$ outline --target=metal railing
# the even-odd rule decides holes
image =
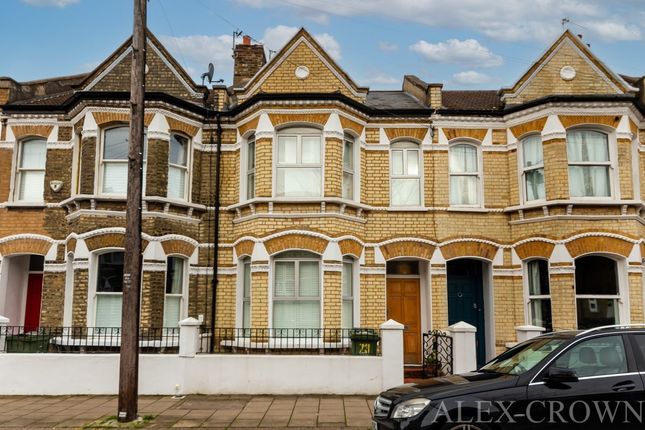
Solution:
[[[121,328],[117,327],[50,327],[26,328],[22,326],[0,326],[0,353],[118,353],[121,345]],[[177,353],[179,348],[179,328],[141,328],[139,332],[139,345],[141,353]]]
[[[434,330],[423,334],[423,371],[424,377],[437,377],[452,374],[453,370],[453,338],[446,333],[439,330]]]
[[[199,353],[210,353],[210,342],[213,341],[213,352],[219,354],[289,354],[312,355],[381,355],[380,333],[378,329],[357,328],[353,329],[332,329],[328,328],[316,329],[306,328],[302,329],[292,328],[287,329],[251,328],[217,328],[213,331],[209,328],[202,328],[200,336],[200,344]]]

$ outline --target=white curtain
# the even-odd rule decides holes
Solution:
[[[277,191],[277,196],[294,197],[316,197],[320,196],[322,187],[321,188],[322,181],[321,168],[315,167],[313,168],[278,168]]]
[[[46,159],[46,141],[41,139],[36,139],[21,142],[20,178],[19,182],[20,184],[18,200],[27,201],[39,202],[43,200]]]
[[[20,178],[19,200],[29,202],[42,202],[44,194],[45,171],[22,171]]]
[[[420,203],[420,178],[397,178],[392,180],[391,190],[392,194],[391,202],[393,206],[418,206]]]
[[[460,144],[451,147],[449,153],[449,161],[450,173],[474,173],[478,172],[477,152],[477,148],[471,145]]]
[[[173,166],[169,166],[168,173],[168,182],[167,195],[169,198],[184,199],[185,197],[186,175],[186,170],[183,168]]]
[[[522,141],[523,158],[524,166],[529,167],[534,166],[543,162],[543,151],[541,137],[537,136],[532,136]]]
[[[568,157],[570,162],[604,162],[609,161],[609,152],[607,135],[595,131],[587,130],[578,130],[567,133],[567,145]]]
[[[181,312],[181,296],[176,296],[166,295],[165,301],[164,312],[164,320],[163,327],[178,327],[178,323],[180,318]]]
[[[589,166],[569,165],[569,179],[571,196],[576,197],[606,197],[610,196],[609,170],[609,166]]]
[[[594,196],[610,196],[609,169],[609,165],[574,165],[579,162],[586,163],[606,163],[610,161],[607,135],[599,132],[588,130],[578,130],[567,133],[567,148],[569,163],[569,172],[570,192],[573,197]]]
[[[454,175],[450,177],[450,201],[451,205],[476,205],[478,202],[478,177],[473,175],[462,176],[458,175]]]

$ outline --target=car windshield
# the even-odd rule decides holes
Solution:
[[[480,369],[483,372],[490,372],[514,375],[521,375],[533,368],[549,354],[565,342],[565,338],[537,338],[520,344],[499,356]]]

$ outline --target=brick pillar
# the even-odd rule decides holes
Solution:
[[[645,323],[645,318],[643,306],[643,299],[644,295],[643,288],[643,276],[642,267],[639,271],[629,271],[628,274],[629,289],[630,305],[630,313],[631,323]]]
[[[74,285],[73,310],[73,317],[72,315],[73,326],[81,327],[90,326],[94,326],[94,321],[88,322],[87,317],[88,284],[88,269],[79,269],[74,271]]]
[[[43,284],[40,325],[48,327],[57,326],[63,326],[63,321],[64,300],[65,292],[65,272],[49,272],[45,271],[43,278]]]
[[[141,327],[163,327],[163,323],[165,296],[165,272],[155,271],[144,271],[143,274],[141,302]]]
[[[569,199],[568,163],[566,143],[566,139],[557,138],[549,140],[543,141],[544,172],[545,178],[546,196],[547,200],[565,199]]]
[[[46,202],[58,202],[71,196],[72,182],[71,167],[72,165],[72,150],[52,149],[48,149],[47,152],[45,178],[44,198]],[[59,192],[54,192],[50,186],[50,182],[54,180],[62,181],[62,187]]]
[[[94,188],[96,167],[95,163],[96,151],[96,143],[97,145],[96,135],[84,135],[81,141],[80,155],[81,159],[79,176],[80,194],[94,194],[95,192]]]
[[[524,313],[522,309],[522,299],[523,295],[522,286],[522,276],[499,276],[495,274],[495,269],[493,269],[493,296],[495,313],[494,314],[494,326],[496,355],[502,352],[506,349],[505,345],[516,341],[516,332],[515,327],[524,324]]]
[[[257,197],[272,197],[272,174],[273,166],[272,162],[273,140],[272,138],[262,138],[256,140],[256,165],[255,192]]]
[[[433,330],[445,330],[448,326],[448,307],[447,284],[447,273],[445,264],[431,264],[431,281],[430,290],[432,307],[431,312],[431,326]]]
[[[325,197],[336,197],[340,198],[342,195],[342,174],[343,140],[336,138],[326,137],[325,142],[324,179]]]
[[[269,327],[268,302],[268,285],[269,281],[268,262],[253,262],[251,268],[251,328],[256,329],[265,329]]]
[[[361,273],[360,278],[360,308],[361,312],[360,317],[361,323],[361,327],[370,328],[377,328],[382,323],[386,321],[386,286],[385,267],[382,265],[382,274],[375,274]]]
[[[632,173],[632,143],[630,139],[617,138],[618,158],[618,166],[620,190],[620,197],[623,199],[633,199],[634,195]]]
[[[326,334],[329,336],[329,341],[334,341],[335,336],[331,336],[335,330],[341,328],[342,289],[342,262],[337,262],[332,262],[323,264],[323,287],[322,291],[324,299],[323,307],[322,326],[326,329],[333,329]]]
[[[155,196],[166,197],[167,193],[169,143],[167,140],[155,139],[148,139],[148,146],[147,164],[146,175],[146,185],[145,196]]]
[[[575,272],[573,266],[561,266],[557,267],[557,273],[555,273],[555,268],[551,264],[550,273],[551,304],[552,308],[553,328],[554,331],[570,329],[577,329],[577,319],[575,293]]]
[[[508,151],[509,193],[509,202],[510,206],[520,205],[519,191],[523,184],[519,184],[519,180],[518,175],[514,174],[518,168],[518,162],[517,158],[518,156],[517,149],[512,149]]]
[[[236,318],[235,317],[237,307],[236,302],[237,297],[236,290],[236,280],[237,278],[235,274],[224,274],[219,273],[218,278],[217,305],[216,320],[216,327],[226,328],[235,327]]]

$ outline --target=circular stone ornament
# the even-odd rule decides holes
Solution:
[[[560,73],[561,78],[566,81],[570,81],[574,79],[576,75],[576,71],[572,66],[568,66],[568,65],[561,68]]]
[[[310,73],[309,69],[305,66],[301,65],[295,68],[295,76],[299,79],[303,80],[307,78],[308,77]]]

